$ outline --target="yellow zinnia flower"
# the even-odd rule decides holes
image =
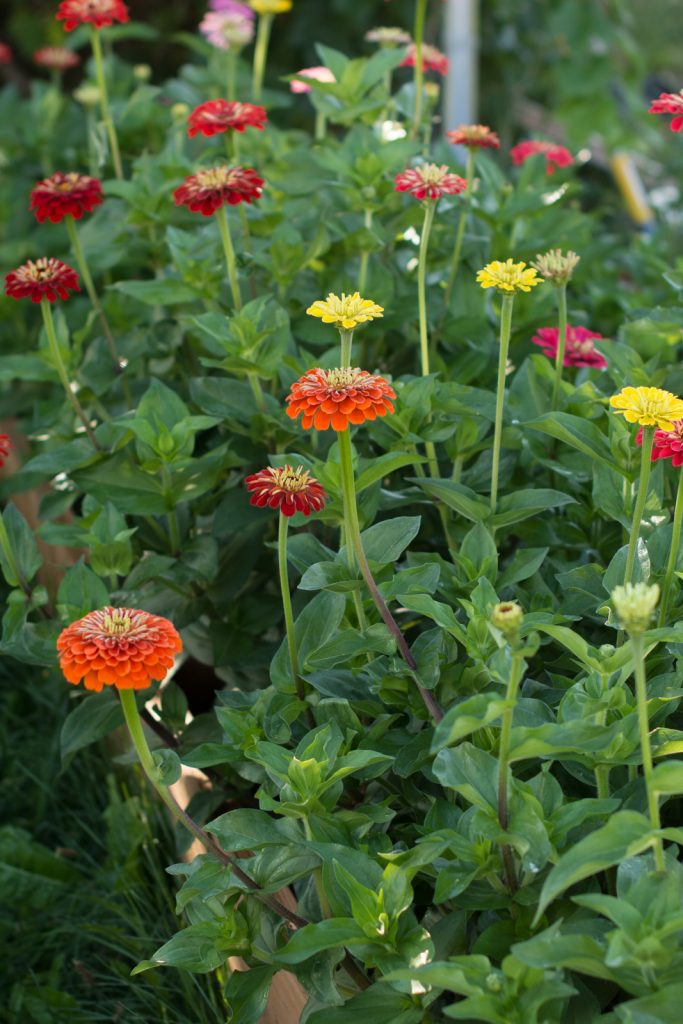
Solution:
[[[276,14],[288,12],[293,7],[293,0],[249,0],[249,4],[254,11],[261,15]]]
[[[628,423],[637,423],[643,426],[655,426],[663,430],[669,431],[674,429],[674,422],[683,419],[683,401],[670,392],[653,387],[624,387],[620,393],[610,398],[610,405],[617,414],[623,414]]]
[[[340,296],[330,293],[325,300],[317,300],[307,310],[308,314],[322,319],[324,323],[333,324],[341,330],[349,331],[353,330],[361,324],[383,316],[384,309],[371,300],[361,298],[358,291],[349,296],[344,293]]]
[[[476,279],[483,289],[494,287],[505,293],[515,293],[519,291],[529,292],[531,288],[541,282],[535,269],[531,267],[527,268],[524,262],[515,263],[511,257],[504,262],[500,261],[494,261],[488,264],[477,273]]]

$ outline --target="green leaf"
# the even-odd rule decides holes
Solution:
[[[356,493],[360,494],[378,480],[406,466],[420,464],[427,461],[426,457],[408,453],[407,454],[390,452],[375,458],[365,470],[359,474],[356,480]]]
[[[510,563],[499,577],[497,583],[499,592],[505,587],[524,581],[534,575],[542,565],[550,548],[544,547],[542,548],[529,548],[516,551]]]
[[[303,843],[303,838],[295,824],[285,819],[279,820],[273,818],[264,811],[254,809],[244,808],[225,813],[207,825],[206,830],[217,836],[221,845],[226,851],[257,850],[267,846]]]
[[[497,698],[490,694],[478,694],[461,701],[449,708],[441,722],[437,726],[434,732],[431,750],[435,753],[446,747],[454,745],[462,739],[495,721],[502,715],[506,705],[505,701]]]
[[[500,529],[535,516],[551,508],[561,507],[576,502],[571,496],[551,489],[528,489],[514,492],[501,498],[498,504],[496,513],[491,520],[492,529]]]
[[[598,459],[610,468],[623,476],[624,472],[619,463],[614,459],[606,436],[593,422],[564,412],[555,412],[527,422],[525,427],[548,435],[580,451],[591,460]]]
[[[424,1010],[409,996],[390,989],[386,984],[378,983],[338,1007],[327,1007],[312,1014],[307,1020],[307,1024],[420,1024],[424,1019]]]
[[[148,305],[174,305],[196,301],[201,298],[200,293],[189,285],[176,279],[158,279],[147,281],[119,281],[109,287]]]
[[[467,642],[467,636],[464,628],[459,622],[452,608],[448,605],[437,601],[428,594],[409,594],[400,594],[398,599],[403,606],[410,611],[416,612],[429,618],[446,631],[464,646]]]
[[[248,971],[236,970],[232,972],[224,989],[224,994],[229,1007],[227,1020],[233,1024],[258,1024],[266,1010],[274,969],[268,966],[251,967]]]
[[[345,611],[346,601],[342,594],[323,591],[312,599],[298,616],[295,622],[295,632],[300,664],[305,664],[309,655],[316,650],[337,632]],[[278,689],[288,691],[293,690],[286,638],[282,642],[271,662],[270,672],[273,685]]]
[[[652,787],[654,791],[661,795],[665,795],[670,796],[683,794],[683,761],[672,760],[668,760],[656,765],[652,773]]]
[[[156,951],[151,959],[141,961],[131,972],[131,976],[135,976],[154,967],[161,966],[182,968],[194,973],[208,973],[220,967],[228,957],[233,946],[222,939],[222,923],[215,921],[207,921],[191,925],[181,931]]]
[[[680,1024],[681,1018],[681,1007],[683,1003],[683,982],[678,982],[658,989],[654,992],[631,1001],[621,1003],[615,1011],[619,1020],[625,1024]]]
[[[110,601],[108,589],[102,581],[85,563],[84,558],[80,558],[78,562],[67,571],[59,587],[57,599],[58,608],[61,616],[69,622],[73,622],[92,611],[100,609],[108,605]]]
[[[10,566],[4,544],[0,546],[0,564],[6,580],[12,587],[26,586],[30,583],[43,561],[33,532],[16,506],[10,502],[3,511],[2,516],[9,543],[9,548],[14,558],[14,567]],[[18,569],[19,576],[15,573],[14,568]]]
[[[64,721],[60,736],[60,746],[62,762],[79,750],[101,739],[123,723],[124,719],[120,702],[116,694],[111,692],[111,688],[107,688],[100,693],[89,695],[79,701]]]
[[[605,950],[593,935],[561,934],[561,922],[555,922],[552,926],[527,941],[514,944],[511,951],[525,964],[533,968],[545,970],[564,968],[609,981],[615,980],[612,972],[605,964]]]
[[[426,493],[442,502],[446,505],[473,522],[482,522],[488,520],[490,513],[489,504],[485,502],[473,491],[465,486],[446,479],[436,480],[438,479],[411,478],[411,482],[417,483]]]
[[[364,633],[348,628],[334,636],[308,655],[304,663],[304,672],[329,669],[339,664],[347,665],[353,658],[365,653],[378,653],[390,655],[396,651],[396,641],[383,622],[369,627]]]
[[[365,554],[368,560],[378,563],[386,564],[396,561],[415,537],[420,529],[421,517],[407,517],[401,516],[375,524],[361,534]]]
[[[329,918],[318,923],[307,925],[294,933],[285,946],[273,957],[276,962],[286,964],[298,964],[322,951],[335,948],[342,948],[350,943],[367,942],[367,937],[362,929],[353,918]]]
[[[497,789],[498,767],[497,760],[486,752],[468,743],[464,743],[455,749],[443,749],[437,754],[432,767],[433,773],[444,786],[460,793],[468,802],[485,811],[497,807]]]

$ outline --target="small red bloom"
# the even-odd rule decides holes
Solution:
[[[11,64],[13,59],[12,49],[6,44],[0,42],[0,65]]]
[[[33,60],[35,64],[42,66],[54,71],[63,71],[78,66],[81,62],[80,56],[72,50],[58,46],[49,46],[36,50],[33,55]]]
[[[0,434],[0,466],[4,466],[5,460],[8,456],[13,446],[9,435],[4,434]]]
[[[396,397],[393,389],[383,377],[372,375],[358,368],[325,369],[313,368],[291,386],[291,392],[287,399],[288,404],[287,415],[294,420],[303,413],[302,426],[307,429],[345,431],[350,424],[359,424],[393,412],[394,408],[391,400]]]
[[[300,511],[307,517],[312,511],[319,512],[324,506],[327,495],[321,485],[300,466],[295,469],[291,466],[287,465],[281,468],[269,467],[245,478],[246,489],[251,493],[250,504],[257,507],[279,508],[283,515],[289,517]]]
[[[651,114],[669,114],[674,116],[670,124],[670,129],[675,132],[683,131],[683,89],[678,93],[661,93],[658,99],[653,101],[648,111]]]
[[[242,132],[248,127],[252,127],[262,130],[267,122],[268,118],[265,110],[262,106],[246,103],[219,99],[206,102],[196,107],[188,117],[188,134],[190,139],[200,133],[208,137],[228,131],[235,131]]]
[[[574,164],[573,156],[567,148],[550,142],[538,140],[527,140],[518,144],[511,149],[510,154],[513,164],[520,165],[533,156],[539,154],[544,154],[546,159],[546,170],[548,174],[552,174],[556,168],[563,168]]]
[[[447,166],[429,163],[420,165],[415,168],[409,168],[395,176],[395,184],[396,191],[409,193],[419,200],[437,200],[444,195],[459,194],[467,189],[467,180],[455,174],[449,172]]]
[[[461,124],[457,128],[446,133],[447,141],[452,144],[475,148],[491,148],[498,149],[500,145],[499,136],[487,126],[479,124],[467,125]]]
[[[33,261],[29,261],[5,276],[5,295],[17,299],[29,297],[33,303],[38,303],[44,298],[53,303],[58,298],[67,299],[70,291],[80,291],[78,275],[72,268],[55,258],[43,258]]]
[[[595,349],[593,340],[602,338],[601,334],[589,330],[581,326],[573,327],[567,325],[566,338],[563,367],[590,367],[603,370],[608,364],[604,356]],[[545,355],[554,360],[557,356],[559,333],[558,327],[543,327],[538,329],[536,334],[532,339],[533,343],[541,347]]]
[[[236,205],[241,202],[249,203],[261,197],[264,181],[252,168],[220,166],[215,168],[200,171],[188,177],[185,181],[174,193],[175,205],[186,205],[192,212],[199,212],[206,216],[210,216],[220,207],[226,203]]]
[[[673,466],[677,468],[683,466],[683,420],[673,422],[673,430],[667,431],[659,428],[655,430],[651,461],[670,458]],[[636,437],[636,443],[642,446],[643,427],[638,430]]]
[[[65,173],[57,172],[38,183],[31,192],[29,208],[35,212],[37,220],[42,224],[47,218],[53,223],[59,223],[66,215],[71,215],[76,219],[81,219],[84,212],[90,212],[103,202],[101,183],[98,179],[72,172]]]
[[[422,48],[422,59],[423,71],[433,71],[443,76],[447,74],[449,70],[449,58],[436,47],[423,43]],[[416,63],[417,46],[413,43],[410,47],[406,56],[399,66],[406,67],[404,66],[414,67]]]
[[[129,11],[123,0],[62,0],[56,16],[57,20],[63,20],[65,30],[70,31],[84,24],[91,24],[97,29],[110,26],[115,22],[126,23],[129,19]]]

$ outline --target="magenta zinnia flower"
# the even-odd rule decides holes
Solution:
[[[603,370],[608,364],[604,356],[595,349],[594,339],[602,339],[602,335],[581,326],[573,327],[567,325],[565,349],[563,367],[590,367]],[[558,327],[540,327],[533,339],[533,343],[541,347],[545,355],[554,360],[557,356],[559,333]]]
[[[311,511],[319,512],[324,506],[327,495],[320,483],[300,466],[296,468],[288,465],[281,468],[269,467],[245,478],[245,486],[251,494],[250,504],[256,507],[278,509],[287,517],[293,516],[298,511],[309,517]]]
[[[202,170],[188,177],[182,185],[173,192],[176,205],[184,205],[194,212],[199,212],[206,216],[211,216],[217,209],[225,204],[236,205],[242,202],[250,203],[261,197],[264,181],[252,168],[220,166],[215,168]]]
[[[677,468],[683,466],[683,420],[673,421],[673,430],[655,429],[654,441],[651,459],[653,462],[662,459],[671,459],[672,465]],[[636,436],[636,443],[641,446],[643,431],[641,426]]]
[[[252,127],[262,130],[268,119],[264,107],[257,105],[222,99],[216,99],[205,102],[196,107],[188,117],[188,134],[190,138],[200,133],[208,137],[228,131],[235,131],[242,132],[248,127]]]
[[[423,42],[422,49],[422,61],[423,71],[433,71],[443,76],[447,74],[449,70],[449,58],[436,47]],[[414,43],[410,46],[406,56],[400,66],[405,67],[414,67],[416,63],[417,48]]]
[[[395,176],[395,184],[396,191],[409,193],[419,200],[437,200],[444,195],[457,194],[467,189],[467,180],[455,174],[449,172],[447,166],[430,163],[409,168]]]
[[[42,258],[35,261],[28,261],[5,276],[5,295],[15,299],[30,298],[33,303],[39,303],[44,297],[50,302],[56,301],[58,297],[65,301],[69,296],[69,291],[80,291],[78,276],[73,269],[54,257]]]
[[[521,165],[529,158],[538,154],[546,155],[546,171],[550,176],[556,168],[563,168],[572,165],[574,161],[572,154],[566,147],[542,140],[526,140],[516,145],[509,151],[513,164]]]
[[[648,113],[653,114],[665,114],[674,115],[670,125],[670,129],[675,132],[683,131],[683,89],[678,93],[661,93],[658,99],[654,100],[649,108]]]

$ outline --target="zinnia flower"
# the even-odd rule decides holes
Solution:
[[[252,41],[254,34],[254,12],[248,8],[248,13],[210,11],[204,17],[199,26],[199,30],[212,45],[223,50],[229,50],[230,48],[241,49]]]
[[[500,145],[499,136],[487,126],[479,124],[467,125],[461,124],[457,128],[446,133],[447,140],[450,144],[474,148],[491,148],[498,149]]]
[[[308,79],[325,83],[336,83],[336,77],[330,69],[324,66],[316,66],[300,70],[297,75]],[[290,89],[292,93],[298,94],[309,93],[312,87],[305,82],[294,80],[290,82]]]
[[[485,289],[494,287],[505,293],[515,293],[519,291],[529,292],[533,286],[541,283],[541,279],[537,276],[536,271],[532,266],[527,268],[525,262],[515,263],[511,257],[504,262],[500,261],[493,261],[477,272],[476,281]]]
[[[395,182],[396,191],[409,193],[419,200],[437,200],[445,195],[457,194],[467,189],[467,180],[454,173],[450,173],[447,166],[429,163],[408,169],[396,175]]]
[[[273,15],[288,12],[293,7],[293,0],[249,0],[251,8],[257,13],[261,15]]]
[[[65,216],[70,215],[77,219],[81,219],[84,212],[90,212],[103,202],[101,182],[95,178],[73,172],[56,172],[49,177],[39,182],[32,191],[30,197],[30,210],[34,210],[38,222],[43,223],[47,218],[53,223],[59,223]]]
[[[359,424],[393,412],[394,408],[391,399],[395,399],[395,392],[385,379],[358,368],[347,368],[331,369],[313,368],[291,386],[291,392],[287,399],[288,404],[287,415],[294,420],[303,413],[302,426],[307,429],[345,431],[349,424]]]
[[[56,18],[64,21],[64,29],[69,32],[83,24],[91,24],[97,29],[110,26],[115,22],[126,23],[129,19],[129,11],[123,0],[62,0],[59,6]]]
[[[675,422],[683,418],[683,401],[670,392],[658,388],[657,387],[625,387],[617,395],[610,397],[610,405],[617,414],[623,414],[628,423],[638,423],[642,426],[655,426],[664,431],[673,431]]]
[[[64,71],[79,65],[81,61],[77,53],[64,47],[56,46],[48,46],[36,50],[33,55],[33,60],[35,64],[42,66],[54,71]]]
[[[13,56],[11,48],[7,44],[0,42],[0,65],[12,64]]]
[[[683,131],[683,89],[678,93],[661,93],[658,99],[653,101],[649,108],[648,113],[653,114],[665,114],[674,115],[670,125],[670,129],[675,132]]]
[[[176,654],[182,650],[182,639],[168,619],[136,609],[106,607],[101,610],[94,611],[64,629],[57,640],[61,670],[68,681],[76,686],[82,680],[87,690],[100,691],[104,685],[112,685],[120,689],[146,689],[155,680],[162,681],[173,666]]]
[[[175,205],[186,205],[192,212],[199,212],[206,216],[210,216],[223,204],[236,205],[243,201],[249,203],[261,197],[264,180],[251,168],[220,166],[215,168],[199,171],[194,175],[189,176],[185,181],[174,193]]]
[[[546,159],[546,174],[552,174],[556,168],[563,168],[572,165],[574,161],[571,153],[566,147],[545,141],[535,140],[527,140],[516,145],[509,151],[513,164],[520,165],[533,156],[539,154],[544,154]]]
[[[671,459],[673,466],[677,468],[683,466],[683,419],[673,422],[671,430],[655,429],[651,461],[656,461],[660,459]],[[640,427],[636,436],[636,444],[642,445],[643,431]]]
[[[531,263],[539,272],[543,278],[557,287],[567,284],[571,279],[574,271],[581,259],[574,251],[570,250],[564,255],[561,249],[557,248],[542,254],[537,254],[536,260]]]
[[[349,295],[344,293],[340,296],[330,293],[325,300],[317,300],[306,310],[309,315],[321,318],[323,323],[336,325],[340,330],[348,331],[353,330],[361,324],[383,316],[384,309],[371,300],[361,298],[359,292]]]
[[[0,466],[4,466],[5,460],[8,456],[12,447],[12,443],[8,434],[0,434]]]
[[[406,31],[400,28],[394,27],[377,27],[366,32],[365,37],[365,41],[376,43],[383,47],[400,47],[412,43],[412,36]]]
[[[29,297],[33,303],[38,303],[44,298],[53,303],[58,298],[67,299],[70,291],[80,291],[78,275],[72,268],[55,258],[43,258],[33,261],[29,261],[5,276],[5,295],[17,299]]]
[[[193,110],[188,119],[188,134],[190,139],[200,133],[207,137],[228,131],[244,132],[245,128],[252,127],[262,130],[267,122],[266,110],[261,106],[222,99],[216,99],[204,103],[198,106]]]
[[[443,76],[447,75],[449,68],[449,58],[436,47],[423,43],[422,48],[422,61],[423,71],[433,71]],[[416,58],[417,48],[413,42],[400,66],[405,67],[414,67],[416,63]]]
[[[309,517],[311,511],[319,512],[324,506],[327,496],[322,486],[300,466],[295,469],[289,464],[281,468],[269,467],[245,478],[246,489],[251,493],[250,504],[259,508],[269,507],[273,509],[277,508],[287,517],[293,516],[298,511]]]
[[[254,16],[253,10],[245,3],[239,2],[239,0],[210,0],[209,5],[210,10],[221,13],[238,14],[253,20]]]
[[[604,356],[595,349],[593,339],[601,339],[602,335],[581,326],[572,327],[567,324],[565,349],[563,367],[589,367],[603,370],[608,364]],[[559,329],[555,327],[540,327],[532,339],[533,343],[541,347],[545,355],[554,361],[557,356]]]

